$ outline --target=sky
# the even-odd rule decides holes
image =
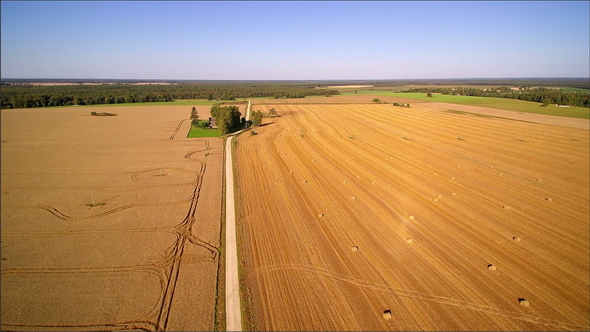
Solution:
[[[340,80],[551,77],[590,77],[590,1],[268,1],[1,1],[1,78],[17,78],[207,80]]]

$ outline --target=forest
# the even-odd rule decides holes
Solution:
[[[304,83],[269,83],[265,82],[247,83],[229,83],[225,82],[217,83],[205,82],[207,83],[192,83],[164,85],[140,85],[120,83],[113,84],[105,83],[90,85],[85,84],[42,86],[23,84],[1,84],[0,108],[23,108],[80,105],[115,104],[128,103],[167,102],[180,99],[234,100],[238,98],[266,97],[273,98],[302,98],[315,95],[338,95],[339,91],[332,89],[317,89],[312,85]]]

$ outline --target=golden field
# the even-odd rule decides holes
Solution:
[[[190,107],[103,107],[99,110],[119,114],[111,117],[89,116],[98,108],[18,109],[1,111],[2,136],[1,151],[1,223],[2,268],[1,273],[1,330],[214,330],[221,223],[223,146],[220,138],[185,139],[189,126]],[[208,113],[208,107],[198,107],[201,117]]]
[[[236,150],[239,236],[241,252],[241,279],[247,292],[247,327],[257,330],[589,330],[589,138],[587,129],[446,112],[442,109],[412,102],[412,109],[380,104],[358,104],[292,105],[266,102],[252,106],[252,110],[276,108],[280,117],[265,119],[264,125],[254,129],[259,135],[239,135]],[[588,120],[579,120],[582,128]]]

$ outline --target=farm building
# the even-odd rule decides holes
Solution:
[[[216,121],[217,120],[213,117],[209,117],[209,127],[212,128],[218,128]]]

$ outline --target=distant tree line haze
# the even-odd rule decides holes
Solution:
[[[71,85],[39,86],[16,84],[2,84],[1,88],[0,108],[24,108],[57,106],[80,105],[114,104],[129,103],[168,102],[179,99],[234,100],[238,98],[268,97],[273,98],[303,98],[307,96],[332,94],[336,95],[340,93],[336,90],[330,89],[317,89],[313,86],[308,84],[295,84],[259,83],[255,84],[229,83],[212,83],[208,84],[141,85],[121,84]]]

